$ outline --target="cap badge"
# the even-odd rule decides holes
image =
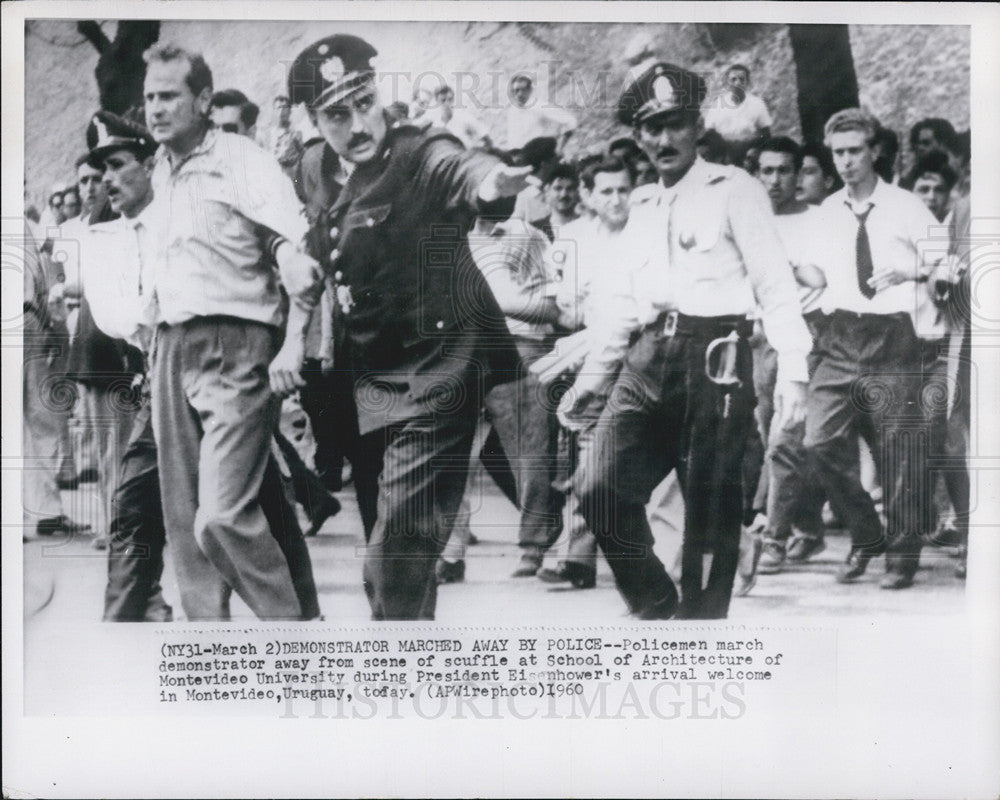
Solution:
[[[672,105],[676,102],[674,87],[670,80],[664,75],[660,75],[653,80],[652,91],[653,96],[658,103],[665,105]]]
[[[320,72],[323,77],[329,84],[343,78],[346,72],[342,61],[338,56],[333,56],[321,64],[320,68]]]

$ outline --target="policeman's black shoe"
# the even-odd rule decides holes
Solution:
[[[80,482],[77,476],[65,477],[61,476],[57,478],[57,488],[62,491],[72,491],[77,489]]]
[[[676,590],[672,590],[667,596],[633,612],[632,616],[637,619],[642,620],[668,620],[674,617],[678,610],[679,600]]]
[[[873,556],[872,554],[864,551],[851,549],[846,562],[840,569],[836,577],[837,582],[842,583],[849,583],[854,581],[861,577],[865,572]]]
[[[475,534],[470,531],[468,534],[468,539],[466,543],[469,547],[470,546],[480,545],[480,540]]]
[[[535,576],[541,567],[543,556],[540,550],[527,550],[522,555],[518,566],[510,577],[518,578]]]
[[[438,585],[462,582],[465,580],[465,561],[461,559],[453,562],[449,562],[442,558],[437,561],[435,572],[436,581]]]
[[[927,541],[932,545],[938,547],[957,547],[961,545],[962,539],[961,533],[953,526],[945,525],[932,533],[927,537]]]
[[[309,537],[315,536],[319,531],[327,519],[339,513],[341,509],[341,505],[338,499],[329,493],[322,501],[314,505],[312,513],[310,517],[310,527],[304,532],[304,536]]]
[[[887,590],[897,590],[911,587],[914,581],[913,575],[894,571],[891,571],[886,573],[880,582],[880,588]]]
[[[87,532],[92,528],[89,524],[75,523],[64,515],[60,516],[41,520],[37,523],[36,530],[37,535],[42,536],[50,536],[58,534],[73,534]]]
[[[97,468],[90,467],[81,471],[77,477],[78,483],[95,483],[99,481],[99,474]]]
[[[576,562],[561,562],[556,570],[548,568],[540,570],[537,575],[541,581],[548,583],[561,583],[568,582],[578,589],[588,589],[596,587],[596,569]]]

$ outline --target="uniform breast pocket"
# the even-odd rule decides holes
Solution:
[[[724,217],[716,210],[698,211],[693,208],[690,212],[677,215],[675,233],[675,243],[681,253],[706,253],[714,248],[719,241]]]
[[[366,208],[353,210],[345,217],[345,229],[349,230],[370,228],[371,229],[383,224],[387,221],[392,208],[391,204],[385,204]]]

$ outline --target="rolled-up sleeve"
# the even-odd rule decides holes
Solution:
[[[812,340],[802,315],[795,279],[785,250],[774,223],[769,199],[762,185],[752,179],[735,181],[729,196],[729,219],[734,241],[741,254],[754,295],[761,310],[764,331],[768,341],[778,353],[778,381],[808,381],[807,358],[812,346]]]

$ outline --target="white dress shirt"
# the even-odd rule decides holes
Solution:
[[[823,246],[818,249],[820,267],[826,275],[827,286],[821,301],[822,309],[828,314],[838,309],[858,313],[890,315],[904,312],[910,315],[918,334],[930,338],[936,338],[935,321],[927,306],[927,285],[916,280],[928,274],[948,253],[948,232],[916,196],[879,178],[871,197],[857,205],[849,198],[846,187],[827,198],[820,207]],[[861,293],[858,284],[856,247],[859,224],[857,215],[867,211],[866,228],[875,273],[890,268],[907,272],[913,279],[880,290],[870,299]]]

